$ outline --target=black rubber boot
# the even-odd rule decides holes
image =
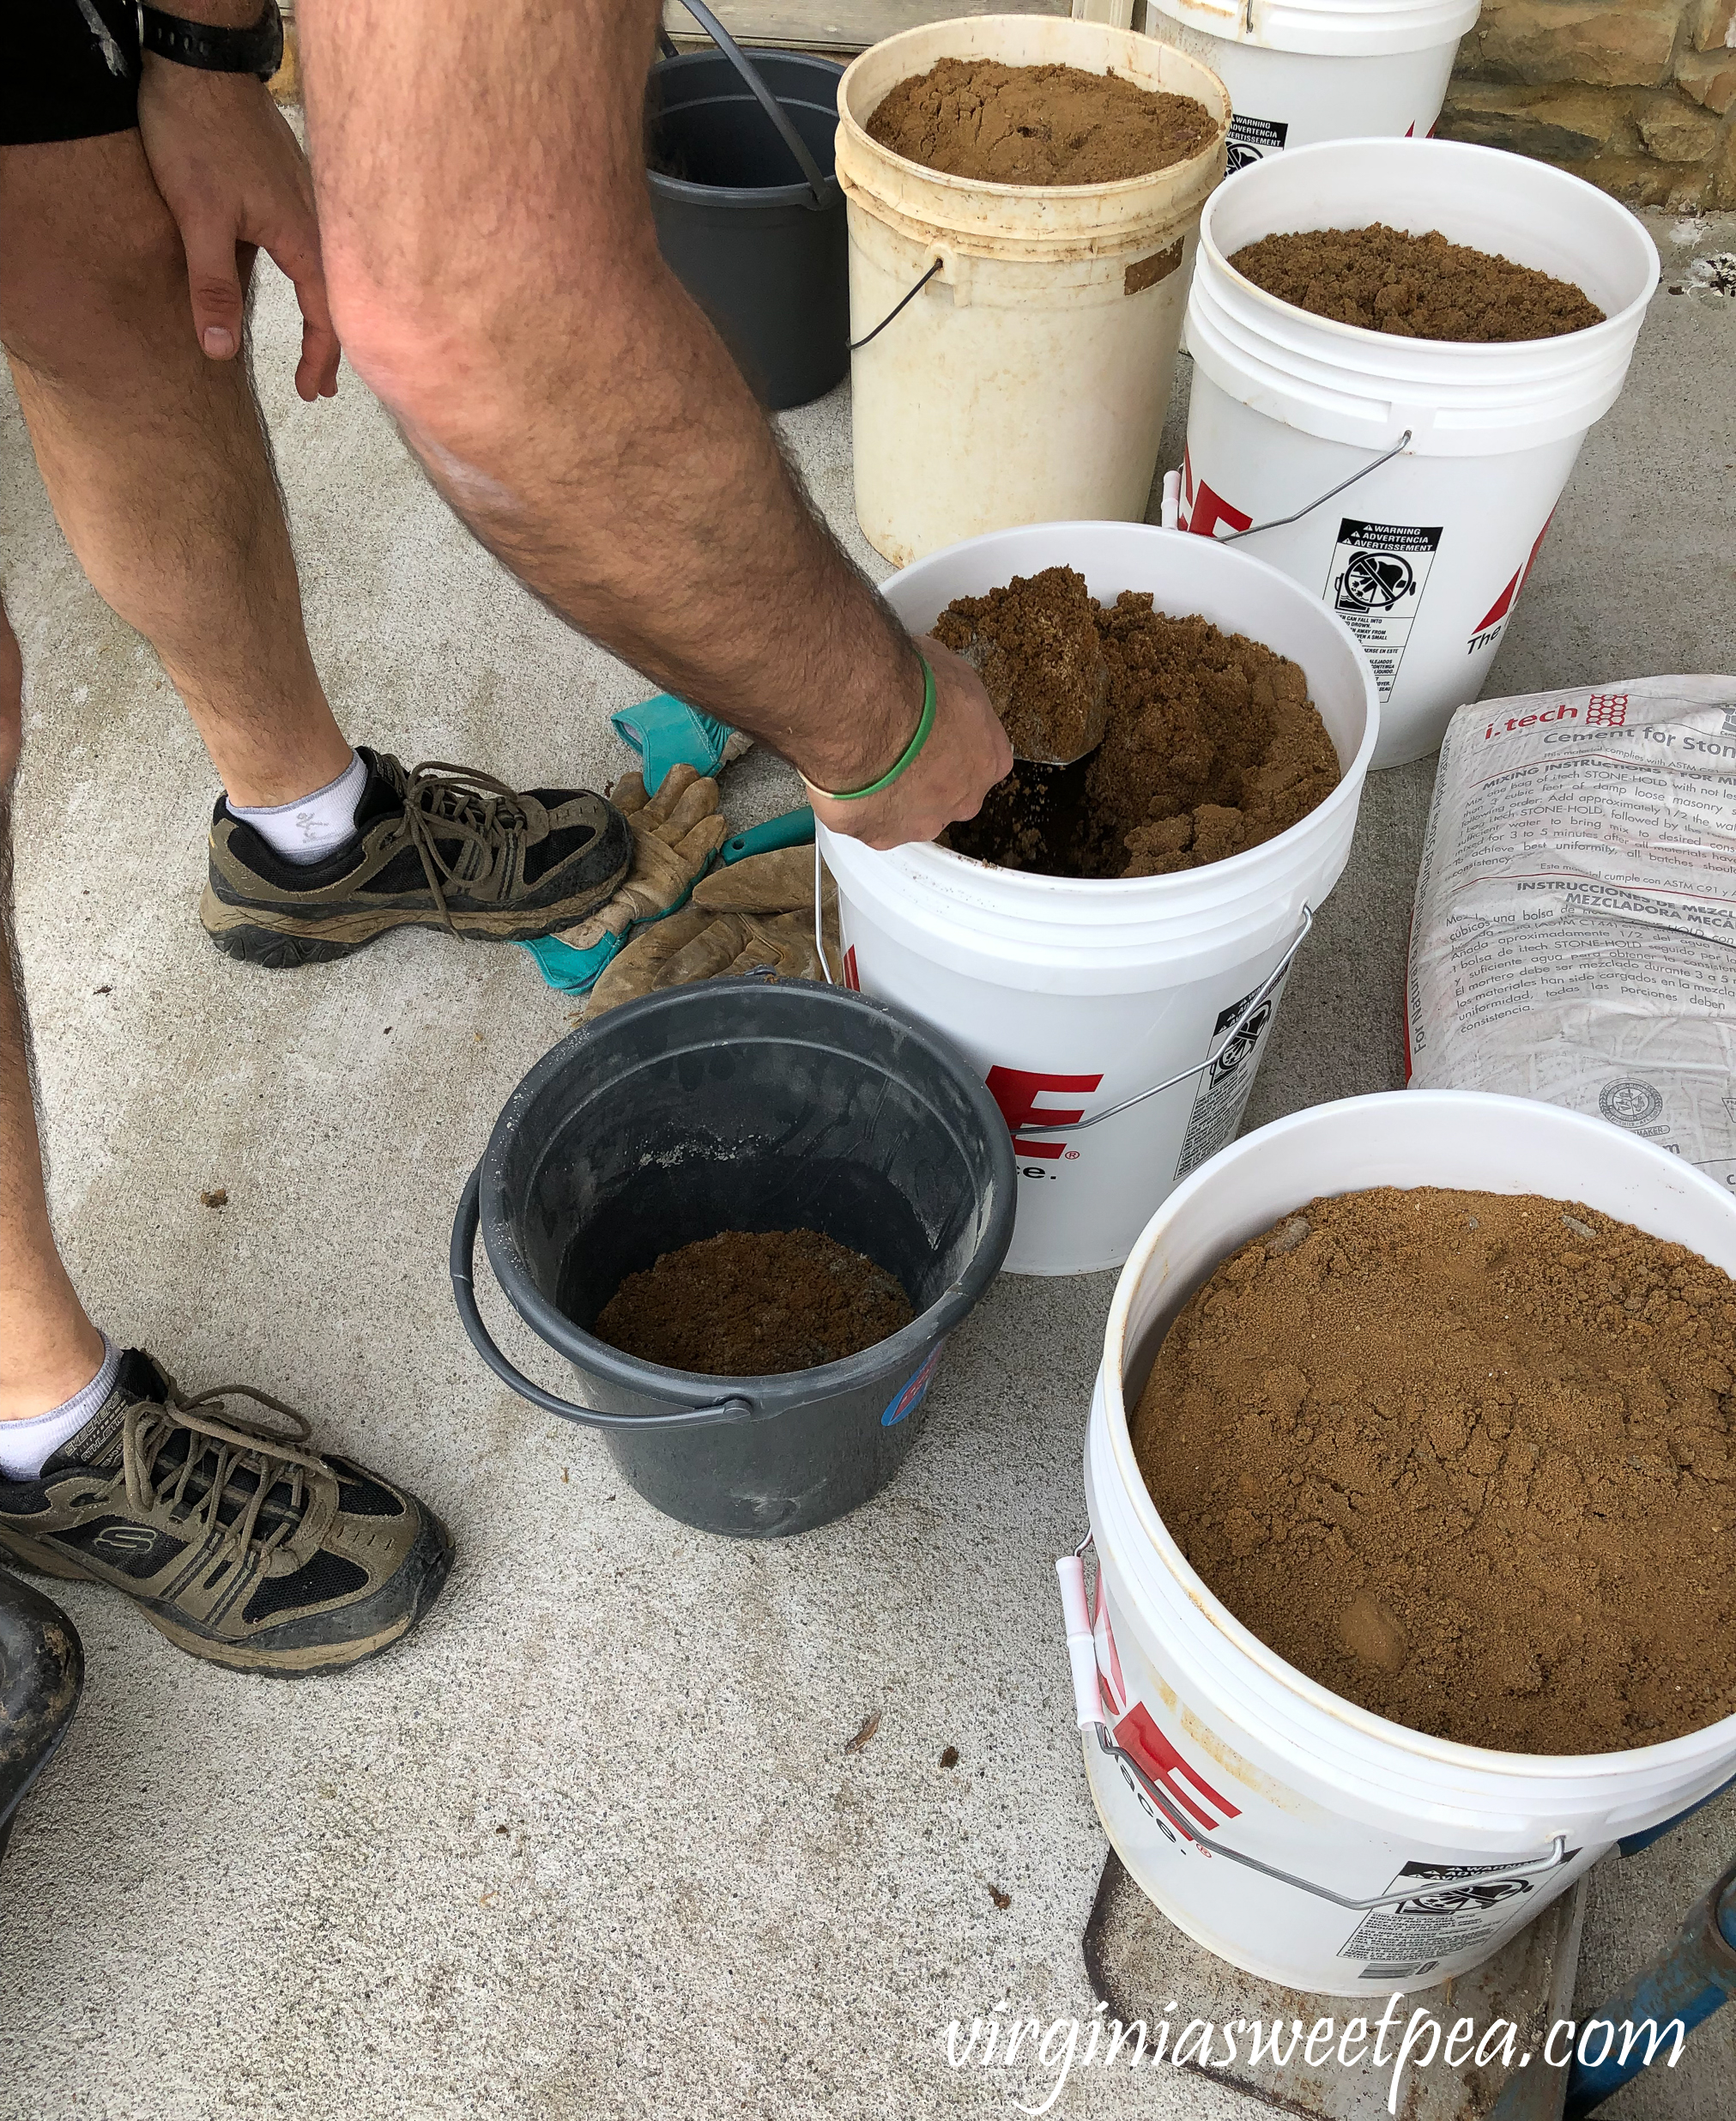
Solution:
[[[0,1573],[0,1857],[3,1857],[15,1812],[60,1742],[73,1718],[83,1682],[83,1653],[78,1633],[66,1614],[41,1594],[13,1577]]]

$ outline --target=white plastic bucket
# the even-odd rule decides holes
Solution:
[[[1228,154],[1230,172],[1291,148],[1343,138],[1427,136],[1438,118],[1461,38],[1478,20],[1481,0],[1147,0],[1143,21],[1147,33],[1201,60],[1223,79],[1233,105]]]
[[[1059,523],[996,532],[936,554],[889,580],[883,592],[907,626],[925,630],[950,601],[1062,563],[1076,568],[1101,602],[1128,590],[1153,591],[1159,609],[1248,634],[1300,664],[1342,766],[1340,784],[1314,812],[1262,846],[1189,872],[1132,880],[1079,881],[1011,871],[922,843],[882,853],[820,828],[820,848],[838,882],[847,980],[941,1028],[983,1070],[1013,1129],[1020,1177],[1018,1217],[1006,1268],[1018,1273],[1070,1274],[1118,1265],[1165,1190],[1231,1136],[1243,1109],[1282,989],[1251,1005],[1338,878],[1346,859],[1379,716],[1368,666],[1346,629],[1320,603],[1259,561],[1148,525]],[[1043,1132],[1040,1123],[1101,1114],[1199,1064],[1219,1048],[1213,1066],[1118,1116],[1072,1135]]]
[[[1621,1837],[1670,1819],[1727,1781],[1736,1768],[1736,1717],[1665,1743],[1612,1754],[1558,1757],[1501,1753],[1425,1736],[1349,1704],[1289,1666],[1231,1615],[1187,1562],[1153,1503],[1134,1459],[1128,1424],[1165,1330],[1226,1255],[1313,1197],[1371,1187],[1431,1185],[1580,1200],[1736,1271],[1736,1199],[1692,1166],[1602,1121],[1541,1102],[1467,1092],[1413,1090],[1315,1106],[1260,1130],[1226,1149],[1169,1197],[1140,1237],[1116,1292],[1086,1436],[1086,1495],[1099,1567],[1095,1662],[1081,1640],[1074,1662],[1082,1725],[1098,1712],[1207,1835],[1236,1851],[1353,1900],[1417,1886],[1400,1910],[1359,1913],[1198,1848],[1158,1822],[1158,1809],[1087,1730],[1086,1771],[1105,1831],[1128,1870],[1162,1912],[1202,1945],[1249,1972],[1305,1991],[1359,1996],[1433,1985],[1476,1966]],[[1571,1859],[1502,1888],[1505,1871],[1548,1859],[1558,1835]],[[1077,1562],[1062,1562],[1063,1590],[1082,1608]]]
[[[871,545],[900,565],[948,543],[1006,525],[1068,518],[1144,517],[1167,405],[1201,206],[1223,173],[1230,102],[1221,83],[1195,61],[1127,30],[1046,16],[1010,15],[953,20],[894,35],[858,57],[840,82],[836,169],[848,203],[852,341],[852,406],[856,513]],[[1152,174],[1106,184],[1049,188],[968,180],[917,165],[876,144],[864,128],[887,92],[943,58],[988,58],[1012,65],[1062,64],[1195,98],[1217,121],[1212,142],[1189,160]]]
[[[1217,536],[1306,512],[1242,544],[1336,606],[1369,651],[1381,689],[1383,729],[1376,768],[1425,756],[1437,747],[1453,709],[1477,697],[1588,428],[1618,397],[1660,269],[1653,239],[1627,209],[1580,179],[1524,157],[1453,142],[1357,140],[1302,148],[1243,169],[1208,202],[1187,318],[1195,368],[1179,518],[1183,528]],[[1366,226],[1373,218],[1414,233],[1431,231],[1576,282],[1606,312],[1604,324],[1554,338],[1494,344],[1441,342],[1378,333],[1315,317],[1259,289],[1228,264],[1231,254],[1270,233]],[[1358,476],[1409,433],[1399,455]]]

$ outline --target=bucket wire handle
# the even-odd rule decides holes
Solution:
[[[1056,1560],[1079,1728],[1094,1732],[1100,1750],[1130,1774],[1162,1816],[1188,1840],[1203,1850],[1350,1911],[1366,1912],[1428,1896],[1431,1882],[1418,1879],[1405,1888],[1362,1899],[1349,1898],[1323,1886],[1269,1865],[1205,1833],[1153,1780],[1139,1761],[1111,1736],[1103,1711],[1096,1647],[1084,1580],[1083,1554],[1092,1542],[1089,1535],[1077,1552]],[[1479,1888],[1527,1880],[1561,1870],[1570,1860],[1565,1833],[1556,1833],[1549,1855],[1467,1881]],[[1435,1882],[1432,1890],[1444,1890],[1445,1882]]]
[[[1117,1116],[1181,1084],[1213,1064],[1281,983],[1311,929],[1314,917],[1310,907],[1304,904],[1302,909],[1302,925],[1278,964],[1225,1030],[1222,1041],[1202,1060],[1160,1083],[1089,1117],[1066,1122],[1020,1121],[1018,1136],[1081,1131]]]
[[[566,1400],[541,1386],[518,1371],[493,1342],[481,1316],[474,1290],[474,1255],[479,1225],[481,1162],[465,1185],[454,1224],[450,1254],[450,1271],[455,1302],[467,1336],[486,1365],[516,1393],[549,1412],[595,1427],[660,1431],[753,1420],[757,1410],[750,1399],[734,1394],[712,1405],[651,1415],[620,1415],[600,1411]]]
[[[1349,477],[1288,516],[1250,526],[1215,539],[1219,543],[1229,543],[1261,532],[1294,523],[1368,476],[1402,451],[1412,439],[1412,430],[1407,428],[1394,445],[1352,474]]]
[[[695,16],[720,48],[761,106],[795,159],[813,194],[813,206],[824,210],[826,176],[765,80],[703,0],[683,0],[683,4]]]
[[[861,338],[850,342],[850,349],[852,353],[864,347],[886,328],[944,267],[945,259],[937,258],[931,263],[927,270],[878,324]]]
[[[814,841],[814,934],[816,952],[826,983],[829,985],[835,985],[829,967],[823,930],[823,905],[822,864],[817,833]]]

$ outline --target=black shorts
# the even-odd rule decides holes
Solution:
[[[11,0],[0,11],[0,146],[33,144],[94,137],[135,127],[140,61],[136,11],[124,0]]]

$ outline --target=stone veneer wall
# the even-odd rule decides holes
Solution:
[[[1736,0],[1485,0],[1481,20],[1463,41],[1437,134],[1522,152],[1569,169],[1632,205],[1660,206],[1679,211],[1736,207]]]

